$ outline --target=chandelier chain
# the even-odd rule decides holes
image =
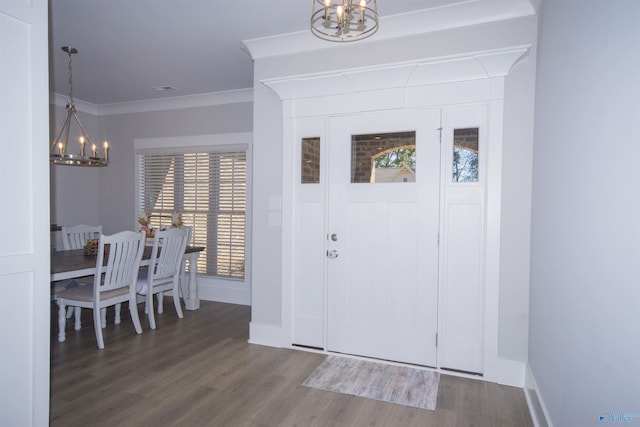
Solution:
[[[73,98],[73,94],[72,73],[72,54],[71,49],[68,54],[69,58],[68,65],[68,74],[69,94],[69,102],[72,102]]]

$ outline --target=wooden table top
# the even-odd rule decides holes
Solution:
[[[51,270],[51,274],[62,273],[72,271],[95,268],[97,256],[95,255],[86,255],[83,248],[78,250],[56,251],[51,251],[51,261],[50,266]],[[185,251],[186,254],[190,253],[203,251],[206,247],[198,246],[188,246]],[[148,260],[151,256],[152,246],[146,246],[143,255],[143,260]]]

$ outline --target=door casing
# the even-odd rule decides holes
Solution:
[[[360,68],[354,72],[357,76],[367,78],[354,80],[351,70],[314,74],[308,80],[301,76],[268,78],[260,81],[275,92],[282,103],[283,128],[282,250],[281,320],[279,326],[251,322],[250,341],[270,345],[292,347],[296,321],[293,309],[295,298],[294,285],[296,274],[292,260],[295,256],[294,248],[296,200],[296,186],[295,173],[296,161],[295,146],[300,137],[306,133],[326,138],[324,119],[332,115],[394,109],[442,106],[444,110],[443,133],[457,125],[447,119],[450,111],[471,106],[481,106],[485,111],[484,123],[485,165],[484,216],[482,222],[484,237],[482,266],[483,270],[481,297],[482,318],[476,328],[481,338],[478,358],[484,378],[497,382],[520,384],[524,382],[525,363],[501,358],[498,350],[499,318],[500,223],[504,97],[504,79],[515,63],[528,54],[530,45],[486,51],[437,60],[421,59],[400,64]],[[456,70],[455,79],[440,80],[440,76],[449,76],[448,69]],[[387,86],[395,74],[400,85]],[[366,82],[366,86],[353,91],[358,82]],[[330,93],[317,89],[332,86]],[[341,79],[348,83],[342,85],[333,83]],[[446,347],[441,344],[438,349],[440,355]],[[432,68],[441,72],[432,74],[427,71]]]

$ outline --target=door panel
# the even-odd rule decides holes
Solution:
[[[328,241],[328,249],[337,251],[337,257],[328,260],[328,350],[417,364],[436,366],[438,251],[440,167],[440,145],[439,141],[440,109],[427,110],[379,112],[331,119],[329,145],[329,234],[337,234],[337,241]],[[370,160],[352,161],[351,155],[362,149],[355,143],[364,136],[380,134],[382,142],[391,132],[393,138],[415,131],[415,165],[407,169],[374,167],[373,155]],[[371,180],[361,174],[369,161]],[[395,150],[404,146],[395,142]]]
[[[49,168],[47,149],[49,136],[48,45],[47,2],[42,0],[1,0],[0,5],[0,125],[4,139],[2,144],[4,161],[0,169],[0,198],[2,205],[0,217],[0,338],[2,345],[0,360],[0,426],[45,426],[49,424],[50,277]]]

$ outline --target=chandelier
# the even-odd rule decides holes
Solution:
[[[372,35],[377,31],[379,24],[379,20],[377,9],[376,0],[313,0],[313,9],[311,19],[311,30],[314,35],[322,39],[330,41],[344,42],[360,40],[368,37]]]
[[[77,116],[72,94],[73,89],[72,80],[72,54],[78,53],[77,49],[70,46],[65,46],[61,49],[69,55],[68,70],[69,94],[66,106],[66,113],[64,121],[61,124],[55,138],[52,143],[50,149],[50,159],[51,163],[59,165],[82,166],[96,166],[100,167],[107,166],[109,162],[109,144],[105,140],[103,144],[103,158],[98,152],[98,147],[92,141]],[[70,154],[68,151],[68,142],[72,119],[74,119],[80,130],[79,143],[80,147],[79,154]],[[86,154],[88,150],[91,154]]]

